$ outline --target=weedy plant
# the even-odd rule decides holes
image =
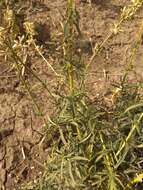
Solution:
[[[14,70],[19,78],[19,80],[27,91],[31,98],[37,110],[38,114],[42,115],[42,112],[39,106],[34,98],[32,94],[33,94],[30,82],[26,79],[28,75],[31,75],[39,81],[42,85],[48,92],[53,99],[54,99],[54,94],[48,89],[47,85],[31,68],[31,56],[30,52],[34,51],[38,52],[38,53],[46,63],[47,65],[57,77],[58,75],[56,72],[43,55],[42,48],[37,45],[35,40],[34,37],[36,35],[36,31],[33,23],[29,21],[27,21],[27,16],[23,13],[21,5],[22,2],[13,0],[7,1],[8,0],[4,0],[0,2],[0,6],[2,7],[2,20],[0,30],[0,56],[4,58],[5,62],[9,63],[12,71],[13,70]]]
[[[30,188],[26,187],[26,189],[43,190],[73,190],[71,189],[78,190],[101,190],[105,189],[110,190],[124,190],[139,189],[143,178],[142,162],[143,156],[142,150],[143,146],[143,130],[142,126],[143,110],[142,95],[140,92],[141,88],[141,84],[135,84],[129,85],[127,79],[129,69],[126,69],[125,74],[119,85],[117,93],[114,93],[112,97],[114,99],[113,106],[109,107],[98,102],[93,103],[85,92],[85,78],[87,69],[81,59],[76,54],[74,48],[74,42],[81,34],[79,22],[80,18],[76,9],[74,0],[67,0],[67,12],[65,20],[62,25],[63,27],[63,71],[66,77],[65,89],[64,93],[59,92],[59,100],[56,109],[57,111],[54,118],[50,119],[47,125],[47,131],[53,131],[52,137],[56,133],[58,137],[57,139],[52,138],[52,144],[49,150],[49,154],[45,164],[46,170],[42,177],[37,184]],[[96,47],[88,67],[97,54],[100,52],[103,46],[112,35],[117,35],[120,30],[121,24],[126,20],[132,17],[142,5],[143,1],[133,1],[132,4],[122,10],[120,21],[115,26],[111,33],[99,47]],[[137,41],[135,46],[127,68],[133,63],[133,58],[135,55],[141,41],[141,34]]]
[[[65,76],[64,81],[64,90],[57,93],[58,97],[56,108],[55,117],[50,119],[46,125],[50,140],[52,143],[49,149],[49,154],[45,163],[46,169],[41,177],[36,184],[26,184],[20,189],[47,190],[97,190],[129,190],[139,188],[143,178],[143,150],[143,104],[141,90],[142,84],[129,85],[127,79],[129,67],[127,67],[125,74],[119,85],[118,90],[113,95],[113,105],[109,107],[98,102],[92,102],[86,93],[85,82],[87,69],[81,55],[77,54],[75,48],[75,42],[82,33],[80,29],[80,18],[74,0],[67,0],[67,9],[66,16],[62,24],[63,32],[62,49],[63,47],[62,62],[62,73],[60,76],[51,65],[47,61],[41,52],[41,50],[36,44],[34,38],[34,33],[33,24],[29,22],[24,22],[25,34],[19,35],[19,29],[15,31],[15,14],[11,8],[7,1],[3,1],[3,6],[7,7],[4,14],[4,19],[7,23],[7,27],[4,26],[0,28],[0,42],[1,54],[5,55],[5,59],[11,60],[12,65],[16,70],[20,79],[32,98],[28,82],[24,79],[27,71],[39,80],[48,91],[54,99],[55,97],[48,89],[46,85],[27,65],[28,58],[27,49],[30,45],[35,49],[51,69],[57,77]],[[120,28],[122,23],[133,16],[142,5],[143,1],[132,1],[132,4],[124,8],[119,21],[111,32],[103,42],[94,48],[93,55],[88,66],[92,63],[92,61],[102,49],[103,45],[112,37],[120,32]],[[129,65],[133,65],[133,58],[136,54],[138,48],[141,43],[142,34],[140,34],[135,46],[133,49],[133,53],[130,59]],[[4,54],[2,52],[6,50]]]

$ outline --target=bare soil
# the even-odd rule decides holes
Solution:
[[[7,63],[1,59],[0,62],[0,190],[19,190],[22,183],[35,180],[41,173],[44,169],[44,165],[50,144],[46,139],[43,126],[45,125],[43,118],[36,113],[34,105],[26,91],[16,75],[14,70],[9,67]],[[90,95],[92,99],[101,97],[109,98],[105,96],[111,91],[112,83],[119,82],[120,77],[124,74],[125,67],[127,66],[130,57],[130,53],[132,50],[137,37],[137,32],[141,23],[143,20],[143,9],[141,9],[132,19],[125,22],[122,27],[122,31],[107,42],[101,53],[94,60],[89,70],[89,74],[86,79],[87,89],[90,90]],[[90,42],[94,44],[98,42],[102,42],[110,32],[110,27],[119,19],[121,10],[124,6],[130,4],[129,0],[94,0],[91,7],[87,1],[77,0],[76,2],[80,17],[80,25],[83,35],[77,44],[77,48],[80,48],[83,53],[83,57],[86,65],[88,63],[92,55]],[[41,36],[39,40],[41,43],[48,42],[45,48],[45,55],[48,61],[52,64],[54,68],[58,68],[59,57],[59,53],[57,49],[60,36],[62,31],[60,22],[62,21],[62,17],[65,13],[66,7],[66,0],[44,0],[46,1],[34,5],[34,8],[28,10],[29,12],[29,17],[32,21],[47,24],[41,30]],[[34,77],[28,75],[27,79],[30,83],[33,89],[33,95],[37,102],[41,107],[44,114],[44,118],[47,119],[48,115],[53,115],[53,106],[51,98],[46,91]],[[34,54],[31,58],[32,69],[44,80],[46,81],[48,86],[51,90],[55,89],[56,80],[53,74],[43,61],[39,57]],[[134,63],[134,67],[136,72],[136,78],[132,75],[130,75],[130,81],[143,81],[143,71],[142,59],[143,44],[139,50]],[[52,40],[57,41],[57,47],[52,46]]]

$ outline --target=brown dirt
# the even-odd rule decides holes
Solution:
[[[43,117],[39,116],[35,113],[33,103],[17,77],[15,71],[11,70],[7,63],[2,60],[0,62],[0,190],[16,190],[20,189],[20,184],[26,181],[34,180],[40,175],[43,170],[48,148],[45,139],[43,127],[44,125]],[[143,9],[141,9],[134,18],[124,23],[121,32],[107,42],[102,52],[94,60],[90,68],[90,73],[87,77],[87,89],[90,89],[90,94],[93,99],[99,96],[105,96],[110,90],[110,84],[117,82],[122,75],[130,57],[130,53],[136,40],[136,34],[143,19]],[[100,1],[97,0],[93,1],[92,8],[87,1],[77,0],[77,7],[80,14],[81,22],[80,26],[83,33],[83,37],[77,44],[83,53],[85,63],[88,63],[92,55],[89,43],[90,41],[94,43],[103,41],[110,31],[110,25],[119,20],[120,11],[125,4],[129,4],[130,1],[126,0],[112,0],[108,1],[104,0]],[[56,39],[60,38],[62,16],[65,12],[66,0],[54,0],[56,1],[46,0],[39,5],[35,5],[33,9],[29,11],[29,18],[33,21],[47,23],[46,28],[43,27],[40,32],[43,32],[39,40],[42,44],[44,40],[51,41],[53,37]],[[32,94],[42,109],[45,118],[52,114],[52,102],[47,92],[35,78],[28,75],[28,79],[34,89]],[[32,67],[34,71],[38,73],[41,78],[47,81],[49,89],[54,90],[55,78],[49,69],[38,56],[32,55]],[[143,46],[141,46],[137,55],[135,62],[135,67],[137,75],[137,80],[143,80],[142,69],[142,56]],[[45,55],[50,63],[52,63],[55,68],[58,62],[58,50],[51,48],[52,50],[45,50]],[[105,70],[108,75],[109,76],[105,77]],[[50,32],[51,38],[50,40],[49,32]]]

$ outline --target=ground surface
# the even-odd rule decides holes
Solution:
[[[43,132],[43,128],[44,124],[43,117],[38,116],[33,109],[33,104],[30,98],[19,81],[15,73],[7,64],[0,60],[0,185],[1,189],[12,190],[18,190],[21,183],[35,179],[40,175],[44,168],[44,162],[48,153],[49,142],[47,142]],[[141,9],[132,20],[127,21],[123,24],[121,32],[107,42],[101,54],[96,57],[91,66],[89,74],[87,77],[87,88],[90,89],[91,97],[94,98],[104,96],[108,93],[111,84],[119,80],[124,71],[125,66],[128,64],[128,60],[130,56],[129,52],[133,47],[137,37],[135,32],[139,30],[140,23],[143,19],[143,9]],[[83,36],[79,43],[79,47],[83,53],[85,63],[88,63],[92,55],[89,45],[90,40],[94,44],[97,42],[102,42],[106,37],[110,31],[110,28],[113,23],[119,19],[121,10],[125,4],[129,4],[131,1],[124,0],[97,1],[93,2],[92,7],[85,1],[77,0],[77,7],[80,14],[81,21],[80,25]],[[45,0],[41,5],[42,6],[36,5],[31,11],[30,9],[29,17],[32,21],[48,23],[50,30],[50,35],[56,38],[60,37],[62,16],[65,12],[66,4],[66,0],[57,0],[53,1],[49,0]],[[45,118],[47,118],[48,114],[52,114],[52,103],[48,94],[34,78],[31,75],[28,79],[33,87],[34,88],[33,92],[37,102],[41,107]],[[47,82],[49,88],[54,89],[55,80],[53,75],[51,72],[39,57],[33,56],[32,59],[32,68]],[[142,61],[142,56],[143,46],[141,46],[135,61],[135,66],[138,78],[136,80],[143,80],[142,70],[143,68]],[[58,51],[55,49],[46,54],[49,62],[52,63],[55,68],[58,61]],[[46,37],[45,33],[49,30],[45,30],[42,35]],[[104,72],[108,73],[106,77]]]

